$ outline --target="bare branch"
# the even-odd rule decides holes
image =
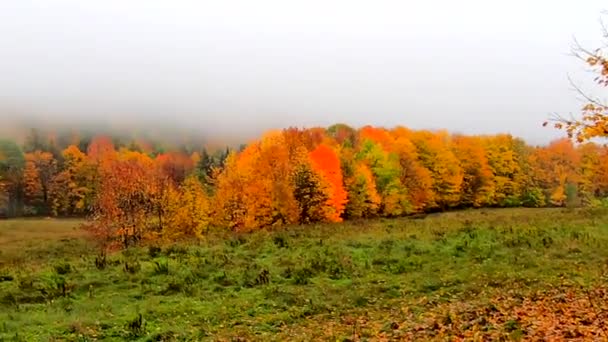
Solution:
[[[586,94],[580,87],[576,85],[570,76],[568,76],[568,80],[570,84],[579,95],[589,102],[598,106],[605,107],[607,107],[607,105],[603,103],[602,102],[602,101],[596,98],[593,98]]]
[[[601,17],[600,19],[599,19],[602,32],[602,35],[604,38],[608,38],[608,29],[605,22]]]
[[[596,52],[592,52],[586,49],[580,44],[576,38],[577,37],[573,37],[574,47],[573,45],[572,51],[574,56],[583,60],[586,61],[588,57],[594,56],[597,54],[597,50]]]

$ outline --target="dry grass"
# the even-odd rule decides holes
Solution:
[[[7,263],[14,263],[20,261],[25,256],[35,256],[36,252],[48,249],[49,245],[58,246],[64,243],[82,242],[85,232],[78,228],[83,221],[76,219],[50,219],[22,219],[0,220],[0,265]]]

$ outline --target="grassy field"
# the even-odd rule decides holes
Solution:
[[[210,234],[205,240],[174,245],[147,246],[111,254],[104,261],[77,228],[79,221],[43,220],[0,220],[0,340],[48,341],[137,340],[143,341],[228,340],[318,340],[347,341],[370,340],[525,340],[541,338],[555,339],[607,340],[608,323],[608,211],[552,209],[505,209],[501,210],[474,210],[432,215],[422,219],[373,220],[328,225],[293,227],[282,231],[235,235]]]

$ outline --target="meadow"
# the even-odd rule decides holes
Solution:
[[[545,338],[551,340],[608,340],[608,247],[608,211],[599,209],[517,209],[468,210],[408,218],[351,221],[343,223],[299,226],[241,234],[211,231],[202,239],[169,244],[151,244],[101,255],[79,228],[79,220],[43,219],[0,220],[0,341],[92,341],[97,340],[188,341],[210,340],[231,341],[298,341],[321,340],[343,341],[388,340],[524,340]]]

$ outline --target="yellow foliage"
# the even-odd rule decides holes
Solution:
[[[189,176],[177,190],[170,186],[165,193],[164,204],[166,221],[163,225],[163,236],[168,239],[176,239],[189,236],[202,237],[210,222],[210,211],[209,200],[202,184],[193,176]]]

